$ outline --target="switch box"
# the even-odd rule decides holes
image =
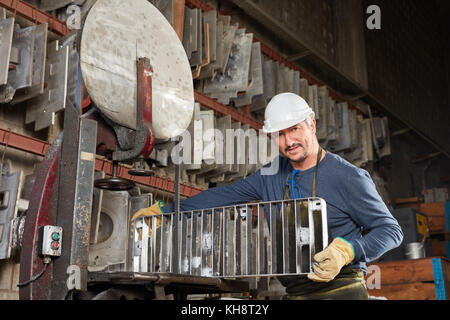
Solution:
[[[57,226],[43,226],[39,228],[39,239],[38,254],[41,256],[61,256],[62,236],[62,228]]]

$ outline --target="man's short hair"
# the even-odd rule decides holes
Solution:
[[[310,127],[312,123],[313,118],[313,114],[310,115],[310,116],[305,119],[305,121],[308,127]]]

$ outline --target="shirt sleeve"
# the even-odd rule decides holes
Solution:
[[[260,191],[263,186],[260,170],[251,175],[234,183],[227,185],[208,189],[200,193],[185,200],[180,201],[180,211],[185,211],[218,207],[244,203],[262,199]],[[170,204],[162,208],[165,213],[169,213],[174,211],[174,204]]]
[[[362,169],[358,169],[355,174],[343,189],[346,191],[347,198],[349,198],[347,211],[356,224],[361,227],[363,231],[367,232],[365,235],[358,239],[349,240],[353,247],[355,252],[354,262],[364,261],[369,262],[378,258],[388,251],[399,246],[403,239],[403,233],[400,226],[397,221],[392,215],[381,198],[368,172]]]

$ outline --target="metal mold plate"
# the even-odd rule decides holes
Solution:
[[[196,19],[196,23],[193,24],[193,28],[191,30],[195,36],[194,37],[196,40],[195,50],[193,50],[193,51],[190,58],[190,63],[191,67],[199,65],[202,63],[203,46],[204,34],[203,30],[202,13],[200,9],[194,9],[194,18],[192,19]]]
[[[197,43],[197,19],[196,17],[198,12],[194,9],[190,9],[187,7],[185,7],[184,16],[183,40],[183,45],[188,58],[191,59],[192,53],[196,49]]]
[[[210,61],[212,62],[216,61],[216,39],[217,31],[216,33],[217,21],[217,14],[216,10],[213,10],[203,13],[203,18],[205,22],[209,25],[209,32],[210,36],[209,40],[210,46]]]
[[[263,94],[263,85],[262,62],[260,43],[256,42],[252,44],[251,67],[251,77],[252,79],[249,84],[247,93],[243,95],[238,96],[237,98],[233,99],[236,107],[239,107],[251,104],[253,97],[259,95]]]
[[[4,85],[7,83],[10,57],[12,44],[14,25],[14,18],[0,20],[0,85]]]
[[[205,93],[218,93],[241,92],[245,92],[247,89],[249,76],[251,52],[252,44],[253,34],[245,34],[245,29],[239,29],[236,33],[233,43],[232,49],[230,53],[226,70],[224,74],[215,78],[214,81],[205,81],[204,90]],[[233,93],[230,97],[236,97]]]
[[[264,96],[267,101],[269,101],[276,93],[277,73],[275,68],[276,68],[275,64],[272,60],[268,60],[264,62],[263,67],[263,74]]]
[[[103,197],[101,213],[99,219],[99,226],[97,238],[97,242],[89,247],[89,271],[99,271],[109,267],[120,265],[125,265],[127,253],[129,232],[128,231],[129,218],[128,207],[128,192],[124,191],[103,191]]]
[[[15,90],[31,86],[32,82],[32,76],[33,54],[34,47],[35,31],[36,27],[34,26],[29,27],[21,29],[16,26],[14,32],[13,38],[13,42],[12,46],[18,49],[20,53],[20,62],[15,69],[10,71],[8,77],[8,82]]]
[[[27,109],[25,123],[30,123],[35,122],[35,131],[38,131],[48,127],[54,124],[55,114],[57,112],[65,109],[67,93],[68,59],[69,55],[69,47],[59,48],[59,42],[55,41],[50,44],[47,49],[47,56],[45,76],[45,81],[48,85],[45,89],[43,94],[31,100],[29,100]]]
[[[30,99],[44,92],[45,68],[46,54],[47,46],[48,24],[46,23],[37,26],[35,32],[32,71],[31,86],[27,88],[20,92],[16,93],[12,102],[14,103],[18,103],[28,99]]]
[[[328,135],[328,125],[329,103],[329,99],[328,90],[324,85],[318,89],[318,114],[316,122],[317,124],[317,130],[316,134],[319,141],[327,139]]]

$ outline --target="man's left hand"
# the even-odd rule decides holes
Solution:
[[[313,265],[314,273],[307,274],[309,279],[318,282],[328,282],[334,279],[339,273],[342,267],[348,264],[353,260],[355,255],[354,250],[351,244],[342,238],[337,237],[333,240],[324,250],[318,253],[314,256],[314,260],[318,263]]]

